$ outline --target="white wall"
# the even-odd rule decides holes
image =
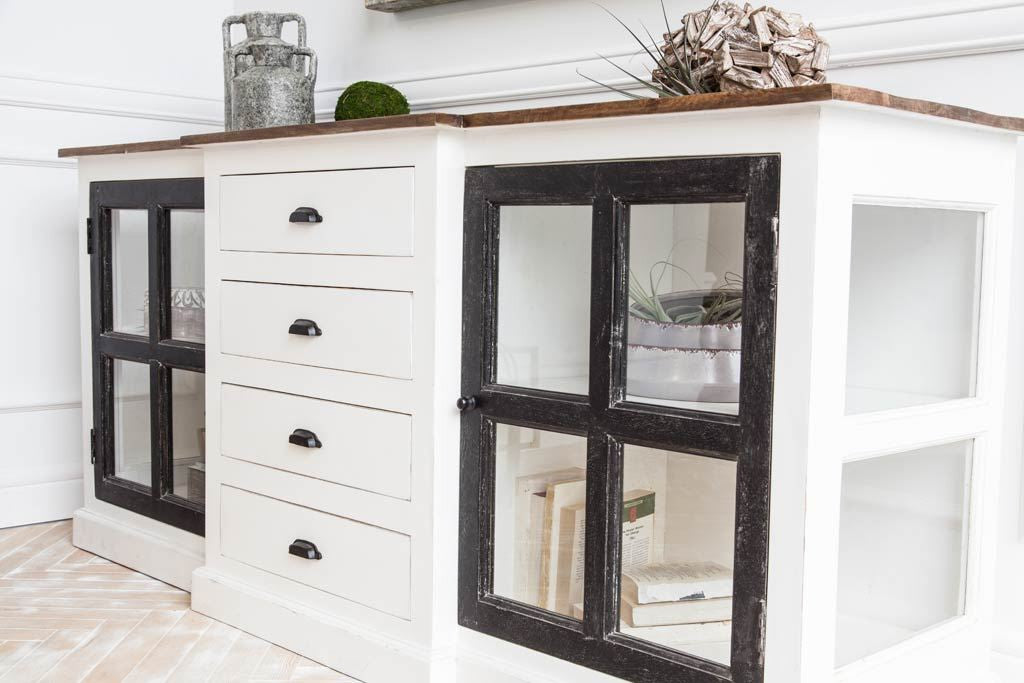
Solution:
[[[54,160],[55,147],[176,136],[186,132],[215,130],[221,124],[220,20],[228,14],[256,8],[298,11],[308,18],[310,44],[319,51],[321,66],[317,100],[318,118],[330,118],[337,93],[352,80],[369,79],[393,83],[407,93],[416,110],[468,111],[562,103],[611,97],[577,76],[576,69],[603,80],[616,80],[617,73],[594,56],[599,52],[627,62],[634,47],[619,26],[590,0],[471,0],[394,15],[365,11],[360,0],[182,0],[171,7],[123,0],[98,0],[88,3],[32,3],[0,0],[0,26],[7,28],[0,52],[0,197],[6,209],[0,222],[5,248],[0,251],[4,330],[0,353],[0,526],[28,521],[10,497],[14,487],[80,478],[75,430],[80,392],[76,362],[75,233],[73,163]],[[1019,87],[1024,57],[1024,2],[981,0],[861,0],[796,0],[774,3],[810,16],[833,44],[832,80],[1009,114],[1024,115],[1024,88]],[[999,614],[1004,626],[996,646],[1024,656],[1024,581],[1024,545],[1020,541],[1021,424],[1010,421],[1005,464]],[[604,5],[635,27],[642,20],[657,35],[663,27],[658,0],[601,0]],[[1024,297],[1020,297],[1011,346],[1019,349],[1024,341]],[[701,0],[665,0],[671,17],[706,3]],[[1013,386],[1009,404],[1024,415],[1020,384]],[[50,514],[66,516],[75,503],[69,497]],[[1024,379],[1024,366],[1014,358],[1011,376]],[[1024,261],[1024,240],[1019,241],[1019,263]],[[46,435],[44,447],[37,445],[36,434]]]
[[[87,3],[35,3],[0,0],[0,21],[5,37],[0,44],[0,203],[5,209],[0,220],[0,318],[3,322],[0,353],[0,527],[69,517],[82,499],[80,380],[78,348],[77,235],[75,161],[56,159],[57,147],[176,137],[189,132],[210,132],[221,128],[220,20],[232,11],[228,0],[176,3],[173,10],[150,3],[115,0]]]

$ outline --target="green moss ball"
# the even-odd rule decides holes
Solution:
[[[346,88],[338,99],[335,111],[335,120],[345,120],[409,114],[410,110],[406,97],[396,89],[383,83],[364,81],[359,81]]]

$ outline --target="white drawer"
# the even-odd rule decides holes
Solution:
[[[404,619],[410,618],[411,549],[409,536],[228,486],[221,486],[221,553],[226,557],[320,590]],[[289,547],[297,538],[314,543],[322,555],[320,560],[306,559],[289,554]]]
[[[341,171],[232,176],[222,176],[220,182],[221,246],[222,250],[396,256],[411,256],[413,252],[413,223],[414,171],[411,167]],[[298,207],[316,208],[323,220],[319,223],[289,223],[289,216]]]
[[[226,456],[348,486],[407,500],[410,494],[411,438],[411,416],[289,394],[225,384],[221,387],[221,453]],[[309,448],[289,443],[289,437],[297,428],[314,433],[321,446]]]
[[[411,378],[412,293],[396,292],[222,281],[221,349],[223,353],[406,379]],[[299,336],[289,333],[289,327],[298,319],[313,320],[322,331],[321,336]]]

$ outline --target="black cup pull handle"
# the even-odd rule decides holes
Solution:
[[[311,560],[320,560],[323,556],[314,543],[301,539],[296,539],[289,547],[289,553],[301,558]]]
[[[289,223],[298,223],[302,224],[311,223],[320,223],[324,220],[322,216],[314,207],[298,207],[290,214]]]
[[[304,429],[295,429],[289,437],[289,443],[306,448],[322,448],[322,443],[314,432]]]
[[[293,335],[302,336],[320,336],[323,334],[322,330],[314,321],[307,319],[296,319],[290,326],[288,332]]]

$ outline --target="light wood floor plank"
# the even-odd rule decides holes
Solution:
[[[56,629],[20,628],[8,628],[0,627],[0,640],[9,641],[39,641],[44,640],[53,634]]]
[[[190,648],[198,641],[213,622],[208,618],[195,612],[188,611],[123,680],[127,683],[153,683],[166,680],[182,660]]]
[[[116,649],[101,659],[83,680],[87,683],[116,683],[123,680],[136,666],[149,653],[186,613],[185,611],[152,611],[119,643]]]
[[[53,543],[27,560],[18,567],[19,571],[26,571],[45,570],[58,563],[71,552],[75,549],[71,542],[71,529],[63,529],[63,533],[55,539]]]
[[[190,603],[187,594],[173,598],[127,599],[112,596],[108,599],[96,598],[75,598],[36,596],[29,597],[9,596],[0,594],[0,608],[9,607],[24,607],[120,610],[124,609],[179,609],[188,607]]]
[[[40,642],[31,652],[12,667],[0,679],[4,683],[36,683],[51,669],[88,637],[90,631],[70,630],[55,631],[49,638]]]
[[[59,565],[45,572],[20,571],[10,574],[6,578],[41,580],[76,581],[128,581],[144,583],[149,583],[155,580],[143,574],[105,571],[93,571],[98,568],[93,565],[82,565]]]
[[[246,633],[241,633],[218,667],[214,671],[209,681],[223,682],[230,681],[247,681],[270,648],[270,644]]]
[[[189,651],[168,679],[168,683],[190,683],[207,679],[225,657],[239,636],[239,631],[222,623],[211,620],[211,624],[201,637]]]
[[[115,596],[120,600],[159,601],[182,602],[183,597],[187,603],[189,597],[181,591],[173,590],[165,585],[161,591],[153,590],[145,590],[119,589],[100,591],[94,588],[90,589],[83,589],[75,585],[57,584],[51,587],[40,588],[34,586],[0,585],[0,598],[26,598],[35,597],[44,598],[95,599],[100,596]]]
[[[84,609],[72,607],[20,607],[0,606],[0,618],[16,618],[20,617],[82,619],[143,619],[150,610],[146,609]]]
[[[58,619],[22,616],[24,617],[0,617],[0,629],[9,628],[25,628],[55,630],[62,629],[90,630],[99,626],[103,623],[104,619]]]
[[[0,646],[0,678],[15,665],[34,650],[38,646],[41,641],[4,641]]]
[[[326,668],[319,664],[303,657],[300,657],[289,681],[314,681],[336,683],[360,683],[355,679],[350,677]]]
[[[50,527],[47,525],[32,526],[18,527],[4,530],[10,533],[0,539],[0,558],[6,555],[30,541],[47,532]]]
[[[355,683],[351,679],[300,656],[189,610],[189,594],[70,545],[71,523],[66,521],[0,530],[0,683],[104,683],[173,681],[179,683],[213,680],[276,683],[289,680]]]
[[[288,680],[298,662],[299,656],[294,653],[275,645],[271,645],[253,674],[253,678],[260,680]]]
[[[86,551],[78,548],[75,548],[68,556],[61,560],[60,565],[75,565],[88,563],[94,556]]]
[[[71,589],[85,591],[144,591],[173,594],[181,592],[174,588],[155,580],[145,581],[139,581],[118,579],[108,580],[76,580],[72,578],[62,577],[47,579],[26,579],[17,574],[18,578],[0,578],[0,594],[5,588],[20,589],[41,589],[48,590]]]
[[[18,547],[0,558],[0,575],[5,574],[19,567],[37,554],[45,550],[55,543],[59,543],[68,533],[67,529],[59,526],[55,526]]]
[[[139,622],[108,620],[90,633],[87,639],[42,677],[39,681],[49,683],[65,683],[69,681],[79,681],[116,647]]]

